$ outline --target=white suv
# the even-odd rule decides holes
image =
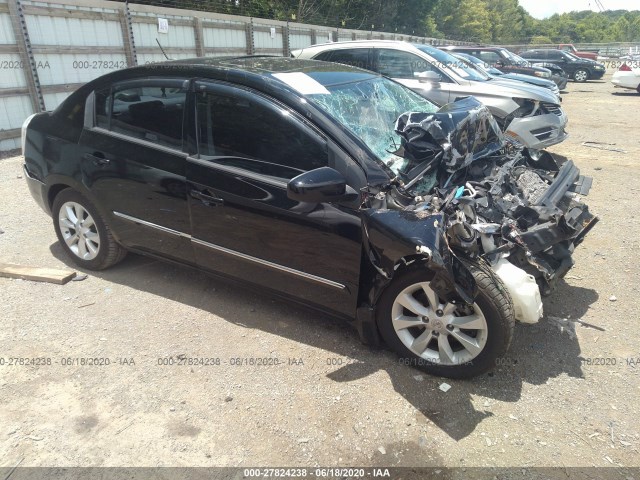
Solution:
[[[303,59],[312,59],[342,63],[374,71],[391,78],[407,86],[434,103],[443,105],[467,96],[474,96],[487,106],[507,135],[513,140],[531,149],[537,150],[560,143],[568,137],[565,129],[568,119],[561,107],[559,97],[546,89],[530,85],[509,87],[492,83],[491,79],[483,75],[449,54],[431,46],[395,41],[380,41],[374,40],[321,44],[293,51],[291,56]]]

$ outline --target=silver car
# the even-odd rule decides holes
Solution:
[[[436,104],[443,105],[467,96],[474,96],[488,107],[507,136],[513,141],[534,150],[538,150],[563,142],[568,136],[565,130],[568,119],[561,107],[557,96],[549,90],[531,85],[509,86],[492,84],[486,77],[449,54],[431,46],[395,41],[380,41],[374,40],[321,44],[293,51],[291,56],[303,59],[313,59],[341,63],[375,71],[402,83]]]

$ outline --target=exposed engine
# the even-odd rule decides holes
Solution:
[[[396,177],[388,188],[367,199],[371,207],[404,210],[425,218],[436,213],[444,214],[446,235],[449,247],[455,254],[473,258],[480,256],[486,259],[510,290],[517,310],[520,306],[520,321],[537,321],[542,311],[533,314],[529,296],[536,294],[534,279],[542,295],[550,293],[558,279],[563,278],[573,264],[572,252],[598,220],[581,199],[591,188],[592,178],[582,176],[572,161],[559,162],[547,152],[533,156],[525,149],[506,143],[499,128],[487,108],[473,98],[468,98],[444,107],[435,114],[407,113],[398,118],[395,131],[401,136],[402,144],[395,154],[405,159],[419,174],[407,179]]]

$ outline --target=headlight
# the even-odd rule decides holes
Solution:
[[[26,139],[27,128],[31,120],[36,114],[35,113],[31,115],[23,122],[21,129],[21,141],[22,155],[26,154],[25,153]]]
[[[538,71],[534,72],[534,75],[541,78],[551,78],[551,74],[547,72],[543,72]]]

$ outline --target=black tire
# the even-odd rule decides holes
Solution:
[[[494,368],[498,359],[506,353],[512,339],[515,322],[514,306],[510,296],[503,284],[487,264],[476,262],[465,262],[477,282],[478,294],[475,304],[480,310],[486,322],[485,343],[480,352],[472,360],[450,365],[440,364],[433,360],[423,358],[410,350],[400,338],[393,325],[392,314],[396,297],[416,284],[429,281],[434,275],[422,264],[412,267],[399,274],[384,291],[378,304],[376,316],[378,328],[384,340],[400,357],[401,363],[417,367],[430,374],[451,378],[471,378]],[[411,334],[416,338],[423,330]],[[449,342],[458,342],[455,338],[449,337]],[[465,333],[472,332],[466,329]]]
[[[590,77],[590,74],[588,70],[584,69],[579,69],[575,71],[573,75],[573,79],[575,82],[582,83],[586,82]]]
[[[73,189],[65,189],[55,197],[52,207],[52,215],[55,232],[62,247],[73,262],[85,269],[92,270],[102,270],[110,267],[121,261],[126,255],[127,251],[116,242],[109,227],[91,201]],[[74,227],[64,228],[60,223],[61,208],[70,203],[76,204],[82,207],[93,220],[93,226],[88,230],[98,241],[93,258],[86,259],[81,257],[79,253],[75,253],[65,240],[65,236],[77,234]]]

